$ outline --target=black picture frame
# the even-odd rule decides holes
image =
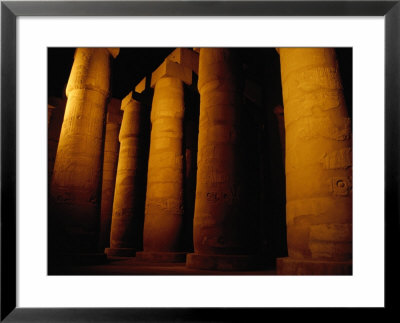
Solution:
[[[399,242],[399,178],[400,174],[399,159],[400,61],[400,0],[390,1],[238,1],[75,1],[38,1],[1,1],[1,321],[10,322],[82,322],[175,321],[217,322],[226,321],[236,321],[247,322],[264,315],[266,309],[190,308],[63,308],[16,308],[16,161],[16,20],[18,16],[384,16],[385,22],[385,306],[385,310],[395,309],[398,290],[398,268],[396,264]]]

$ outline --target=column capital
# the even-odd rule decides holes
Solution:
[[[213,86],[224,86],[224,91],[233,91],[242,94],[244,83],[242,67],[239,61],[235,50],[227,48],[201,48],[200,51],[199,76],[197,86],[200,93],[203,91],[203,87],[207,84],[211,84]],[[207,90],[208,86],[205,87]]]
[[[146,89],[146,83],[147,79],[145,76],[135,87],[135,92],[138,93],[143,93]]]
[[[69,98],[70,93],[75,90],[89,90],[98,92],[107,97],[110,95],[110,59],[109,57],[111,53],[108,48],[76,48],[74,56],[74,61],[68,81],[65,93]]]
[[[199,57],[199,53],[196,52],[190,49],[184,48],[177,48],[166,58],[169,60],[184,66],[185,67],[190,69],[197,74],[198,74]]]
[[[121,48],[107,48],[107,51],[111,54],[114,59],[119,55],[120,49]]]
[[[140,109],[140,102],[134,98],[134,93],[132,90],[128,95],[123,98],[121,102],[121,110],[125,111],[127,107],[132,106],[137,109]]]
[[[74,54],[74,60],[76,56],[76,54],[78,49],[87,51],[88,52],[89,52],[94,49],[103,49],[109,53],[114,59],[119,55],[120,49],[121,48],[99,48],[95,47],[91,48],[92,47],[87,48],[83,47],[77,47]]]
[[[143,105],[147,106],[151,106],[153,89],[152,89],[150,84],[151,80],[151,77],[152,76],[148,75],[142,79],[135,87],[132,97],[138,101]]]
[[[192,85],[192,70],[182,65],[166,59],[152,74],[151,83],[151,87],[154,88],[158,80],[164,77],[171,77],[179,79],[188,85]]]

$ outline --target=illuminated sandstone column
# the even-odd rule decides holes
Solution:
[[[142,174],[139,166],[141,157],[140,154],[140,146],[141,120],[140,116],[141,112],[141,103],[132,98],[132,91],[122,101],[121,108],[124,112],[122,120],[121,129],[119,134],[120,148],[117,171],[111,224],[110,248],[106,248],[105,252],[109,256],[135,256],[136,250],[136,242],[135,225],[137,221],[139,205],[137,191],[140,189],[137,187],[138,181],[145,174]]]
[[[101,204],[100,227],[99,250],[104,251],[105,247],[109,247],[110,239],[111,222],[114,193],[119,150],[119,138],[118,140],[122,116],[120,108],[121,108],[121,100],[112,98],[107,107],[106,129],[105,134],[104,145],[103,168],[102,183]]]
[[[84,253],[93,252],[97,249],[99,220],[99,200],[101,185],[102,155],[103,149],[103,133],[107,98],[109,94],[110,72],[110,54],[115,58],[119,54],[119,49],[95,48],[77,48],[66,91],[68,99],[57,152],[50,192],[50,226],[57,227],[52,232],[56,235],[54,247],[63,252]]]
[[[240,114],[243,95],[240,65],[235,62],[233,51],[226,49],[200,48],[200,54],[198,87],[200,94],[200,111],[197,166],[197,180],[194,223],[194,253],[187,255],[186,265],[192,268],[226,270],[235,270],[246,269],[255,265],[256,257],[249,255],[256,235],[255,231],[251,232],[251,226],[253,214],[247,214],[243,208],[243,199],[246,187],[242,187],[243,181],[241,166]]]
[[[351,123],[347,113],[339,71],[334,49],[314,48],[280,48],[282,86],[285,111],[286,153],[286,195],[287,203],[286,210],[287,236],[289,257],[278,259],[277,269],[279,274],[351,274],[352,244],[352,146]]]
[[[185,253],[181,252],[183,204],[183,156],[182,147],[184,107],[184,95],[183,82],[190,85],[192,81],[192,70],[167,59],[152,75],[151,86],[155,87],[151,115],[152,126],[148,169],[146,203],[143,237],[143,251],[136,256],[149,261],[184,261]]]

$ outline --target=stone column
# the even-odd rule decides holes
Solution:
[[[244,212],[243,205],[246,187],[242,187],[243,181],[240,157],[242,152],[240,129],[240,117],[243,94],[240,65],[235,61],[233,51],[228,49],[200,48],[198,89],[200,93],[200,112],[197,169],[197,179],[194,224],[194,253],[187,255],[186,265],[191,268],[225,270],[234,270],[247,269],[255,265],[256,257],[250,255],[256,234],[251,228],[254,215]]]
[[[99,250],[103,251],[107,247],[109,247],[110,243],[111,220],[115,186],[119,149],[119,138],[118,140],[122,116],[121,109],[121,100],[112,98],[107,107],[106,127],[104,145],[103,168],[102,183],[101,204],[100,227]]]
[[[184,261],[186,254],[181,249],[182,236],[183,196],[183,154],[182,147],[184,107],[184,95],[183,82],[190,85],[192,81],[192,70],[182,65],[167,59],[152,75],[151,86],[155,87],[151,115],[152,126],[148,170],[145,216],[143,236],[143,251],[136,256],[149,261],[164,261],[169,262]]]
[[[111,225],[110,248],[106,248],[105,252],[109,256],[135,256],[136,250],[136,235],[135,228],[139,214],[141,202],[138,193],[140,190],[139,183],[145,175],[142,168],[140,167],[142,159],[140,146],[141,124],[141,103],[132,98],[132,91],[122,101],[121,108],[124,112],[119,137],[120,145],[120,149],[115,187],[114,200]]]
[[[75,53],[75,57],[68,83],[66,93],[68,98],[54,168],[50,192],[49,219],[50,241],[49,250],[54,248],[63,253],[91,253],[97,250],[99,222],[99,201],[101,186],[103,140],[106,103],[109,94],[110,72],[110,54],[115,58],[119,54],[119,49],[95,48],[78,48]]]
[[[278,259],[277,266],[278,274],[352,274],[352,146],[351,123],[347,113],[335,50],[328,48],[280,48],[281,71],[282,87],[285,112],[286,152],[286,215],[288,250],[289,257]]]

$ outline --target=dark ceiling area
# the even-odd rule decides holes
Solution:
[[[150,75],[175,48],[121,48],[119,54],[116,59],[112,60],[112,67],[111,86],[112,96],[122,100],[144,77]],[[265,90],[264,96],[269,106],[275,106],[282,103],[282,93],[280,81],[280,67],[279,56],[274,48],[236,48],[244,68],[245,77],[255,81]],[[68,79],[73,62],[75,48],[48,48],[48,97],[62,97],[64,89]],[[352,115],[352,48],[336,48],[343,84],[346,101],[350,116]]]
[[[154,71],[175,48],[121,48],[119,54],[115,60],[112,60],[112,65],[111,86],[112,96],[121,99],[127,95],[134,87],[138,83],[145,77],[147,73]],[[73,61],[75,48],[48,48],[48,96],[62,97],[65,86],[68,80]]]

